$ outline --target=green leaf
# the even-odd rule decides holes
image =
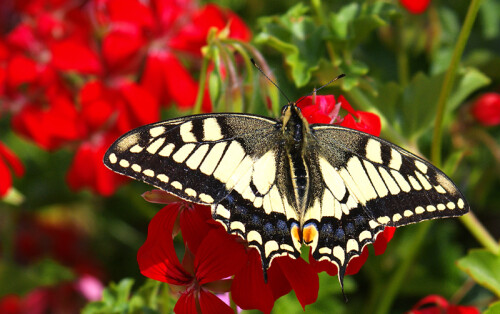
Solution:
[[[500,5],[498,1],[492,0],[487,0],[482,3],[479,10],[482,28],[485,39],[493,39],[499,35],[500,17],[498,13],[500,10]]]
[[[396,130],[401,131],[405,137],[412,139],[416,139],[433,126],[436,112],[436,106],[442,84],[444,77],[443,73],[437,75],[429,76],[422,73],[417,73],[403,90],[395,83],[387,83],[381,87],[379,93],[374,97],[373,103]],[[465,68],[460,71],[450,98],[448,101],[445,116],[445,123],[450,123],[452,118],[452,112],[472,94],[479,89],[489,84],[489,78],[474,68]]]
[[[352,47],[366,40],[375,29],[388,24],[390,18],[397,12],[396,8],[393,4],[378,2],[371,4],[364,4],[361,6],[357,3],[351,3],[342,7],[342,8],[335,13],[331,14],[330,18],[331,36],[334,41],[347,44]]]
[[[296,86],[299,87],[305,86],[310,80],[313,72],[319,68],[318,63],[325,51],[323,39],[325,32],[325,28],[321,26],[317,26],[311,17],[305,14],[309,11],[302,3],[299,3],[282,16],[276,16],[263,18],[259,20],[262,29],[261,33],[257,35],[255,41],[260,44],[265,44],[274,48],[283,54],[287,63],[291,68],[291,74]]]
[[[120,313],[150,313],[152,314],[159,313],[157,309],[158,303],[157,297],[159,288],[161,283],[153,280],[147,280],[136,292],[132,294],[132,288],[134,284],[134,279],[126,278],[121,280],[118,284],[112,282],[103,292],[103,296],[101,301],[92,302],[86,305],[82,312],[84,314]]]
[[[460,71],[460,79],[458,83],[455,87],[453,92],[447,104],[447,110],[452,111],[458,107],[462,103],[475,91],[490,84],[491,80],[485,75],[476,69],[474,68],[467,68],[467,69]]]
[[[496,314],[500,313],[500,301],[499,301],[492,304],[485,310],[484,314]]]
[[[476,282],[490,290],[500,298],[500,256],[492,253],[484,249],[477,249],[475,250],[470,250],[466,257],[461,258],[458,262],[458,267],[471,276]]]
[[[332,31],[333,39],[344,41],[349,39],[351,35],[349,31],[350,26],[355,18],[358,14],[359,8],[359,4],[355,3],[350,4],[342,7],[338,12],[331,15],[330,21]]]

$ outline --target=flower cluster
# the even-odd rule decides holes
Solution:
[[[251,33],[244,23],[232,12],[211,4],[199,7],[195,1],[180,1],[158,0],[145,2],[138,0],[60,0],[15,1],[15,11],[20,13],[19,23],[10,26],[12,30],[0,39],[0,112],[9,112],[12,117],[12,126],[16,133],[32,141],[47,151],[71,148],[76,153],[67,175],[68,184],[74,190],[89,188],[100,195],[111,195],[124,180],[122,176],[112,173],[102,163],[102,157],[107,147],[120,135],[135,127],[159,120],[161,106],[175,105],[185,109],[193,105],[199,86],[192,74],[200,65],[202,48],[211,29],[225,30],[230,38],[249,41]],[[0,146],[0,173],[6,173],[5,160],[18,176],[23,172],[5,148]],[[211,109],[210,98],[204,97],[203,108],[207,111]],[[0,196],[5,194],[5,186],[11,186],[9,181],[0,185]]]
[[[209,207],[181,202],[172,204],[172,197],[165,192],[154,190],[143,195],[146,200],[157,203],[168,203],[150,222],[147,240],[138,252],[138,261],[141,272],[147,277],[167,283],[180,297],[174,310],[179,313],[231,313],[232,309],[213,294],[230,292],[234,303],[242,309],[258,309],[265,313],[269,313],[277,299],[293,290],[302,306],[316,302],[319,286],[318,273],[324,271],[333,276],[338,272],[337,267],[326,261],[316,261],[309,255],[309,263],[301,258],[295,259],[285,256],[276,258],[267,272],[267,282],[265,282],[260,256],[257,250],[248,246],[241,238],[227,234],[223,228],[211,218]],[[342,96],[337,105],[333,96],[306,97],[301,103],[302,111],[310,123],[318,122],[347,124],[359,130],[368,130],[373,134],[380,134],[380,121],[377,116],[370,113],[354,110]],[[376,255],[383,253],[396,228],[388,227],[384,232],[379,234],[374,244]],[[356,274],[367,259],[368,251],[366,246],[360,255],[351,261],[346,269],[346,274]],[[174,238],[179,232],[182,234],[184,255],[179,258],[174,247]],[[348,113],[343,119],[338,117],[340,107],[344,108]]]

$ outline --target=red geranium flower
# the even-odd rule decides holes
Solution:
[[[150,278],[169,283],[175,291],[180,292],[180,297],[173,311],[179,313],[192,313],[196,312],[209,313],[232,313],[231,308],[209,291],[220,293],[230,291],[230,280],[226,279],[236,273],[242,266],[245,259],[245,250],[243,246],[235,241],[222,230],[216,228],[202,227],[198,218],[203,217],[194,212],[203,210],[200,206],[190,207],[174,202],[158,212],[150,222],[147,240],[138,252],[138,261],[141,273]],[[172,237],[174,233],[174,226],[179,214],[180,219],[189,230],[182,235],[190,237],[192,241],[188,240],[182,264],[180,263],[175,251]],[[184,223],[188,222],[195,222],[190,225]]]
[[[401,5],[412,14],[420,14],[426,11],[426,10],[430,4],[430,0],[400,0]]]
[[[299,106],[305,118],[311,123],[336,124],[357,130],[377,136],[380,136],[381,126],[380,118],[375,114],[368,112],[354,110],[344,97],[340,96],[337,104],[333,95],[319,96],[315,95],[313,96],[308,96],[299,102]],[[341,108],[347,111],[349,113],[343,118],[339,118],[339,112]]]
[[[268,314],[273,307],[275,300],[293,290],[302,306],[315,302],[319,287],[319,281],[316,271],[301,258],[297,259],[286,257],[276,258],[267,273],[269,279],[265,284],[260,255],[256,249],[245,247],[242,239],[228,234],[222,229],[220,224],[212,220],[209,207],[184,203],[171,203],[162,210],[162,214],[158,213],[150,224],[147,241],[138,253],[139,265],[142,273],[149,278],[179,285],[183,273],[188,270],[183,262],[184,270],[180,269],[178,260],[173,249],[173,242],[165,243],[166,234],[176,235],[181,230],[188,257],[184,256],[184,260],[203,259],[199,247],[207,244],[205,238],[212,232],[217,231],[220,237],[226,237],[224,241],[212,244],[222,250],[226,246],[226,254],[231,254],[231,246],[227,247],[227,241],[231,241],[241,247],[246,254],[239,260],[233,273],[232,285],[226,279],[227,290],[211,290],[217,292],[231,291],[234,302],[242,309],[258,309]],[[173,197],[167,193],[159,190],[154,190],[144,194],[145,199],[151,202],[158,203],[172,202]],[[187,291],[185,286],[181,291]]]
[[[438,295],[429,295],[418,302],[407,314],[479,314],[480,312],[478,309],[472,306],[467,306],[455,305],[451,304],[444,298]]]
[[[2,178],[0,181],[0,197],[5,196],[12,186],[12,182],[11,169],[15,175],[19,177],[24,175],[25,170],[23,165],[18,157],[6,146],[0,141],[0,178]]]
[[[108,196],[113,194],[120,185],[127,181],[126,177],[117,174],[106,168],[102,162],[104,154],[116,137],[111,134],[104,134],[95,136],[91,140],[83,142],[78,148],[74,157],[67,175],[67,181],[71,189],[76,191],[86,187],[101,195]]]
[[[480,123],[485,126],[495,126],[500,124],[500,94],[492,92],[481,95],[474,103],[471,108],[471,112],[474,118]]]
[[[188,64],[198,67],[200,63],[192,61],[202,58],[201,49],[205,44],[208,33],[211,28],[222,30],[227,26],[229,30],[229,37],[245,41],[249,40],[251,36],[250,31],[237,15],[232,12],[211,4],[198,9],[194,3],[158,0],[145,4],[137,0],[127,0],[125,5],[121,0],[102,0],[96,7],[96,13],[101,24],[108,29],[103,39],[103,56],[110,68],[122,71],[131,70],[136,71],[143,62],[145,66],[141,80],[143,86],[147,89],[163,104],[167,105],[173,102],[181,108],[189,108],[194,105],[199,86],[186,66]],[[204,111],[211,111],[208,93],[204,100]]]

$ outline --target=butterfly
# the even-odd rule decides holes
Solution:
[[[143,126],[130,131],[114,142],[104,155],[104,164],[113,171],[154,186],[187,201],[211,206],[212,216],[231,234],[238,235],[259,251],[265,278],[273,259],[279,256],[298,258],[302,244],[310,246],[312,257],[319,261],[326,260],[337,266],[341,288],[348,262],[360,254],[366,245],[374,242],[378,234],[388,226],[397,227],[430,219],[459,216],[469,212],[469,206],[461,192],[445,174],[427,161],[389,142],[369,134],[336,125],[326,124],[309,124],[295,102],[282,107],[281,118],[275,119],[252,114],[230,113],[215,113],[186,116]]]

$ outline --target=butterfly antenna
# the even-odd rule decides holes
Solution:
[[[264,72],[257,64],[253,58],[250,59],[253,65],[259,70],[261,74],[277,88],[283,96],[287,99],[288,103],[291,103],[290,99],[289,99],[280,87],[271,79],[267,76]]]
[[[295,103],[297,104],[301,101],[307,97],[312,95],[318,91],[334,82],[339,79],[343,78],[346,75],[344,74],[340,74],[340,75],[333,79],[327,83],[318,88],[316,88],[309,94],[305,96],[303,96]]]

